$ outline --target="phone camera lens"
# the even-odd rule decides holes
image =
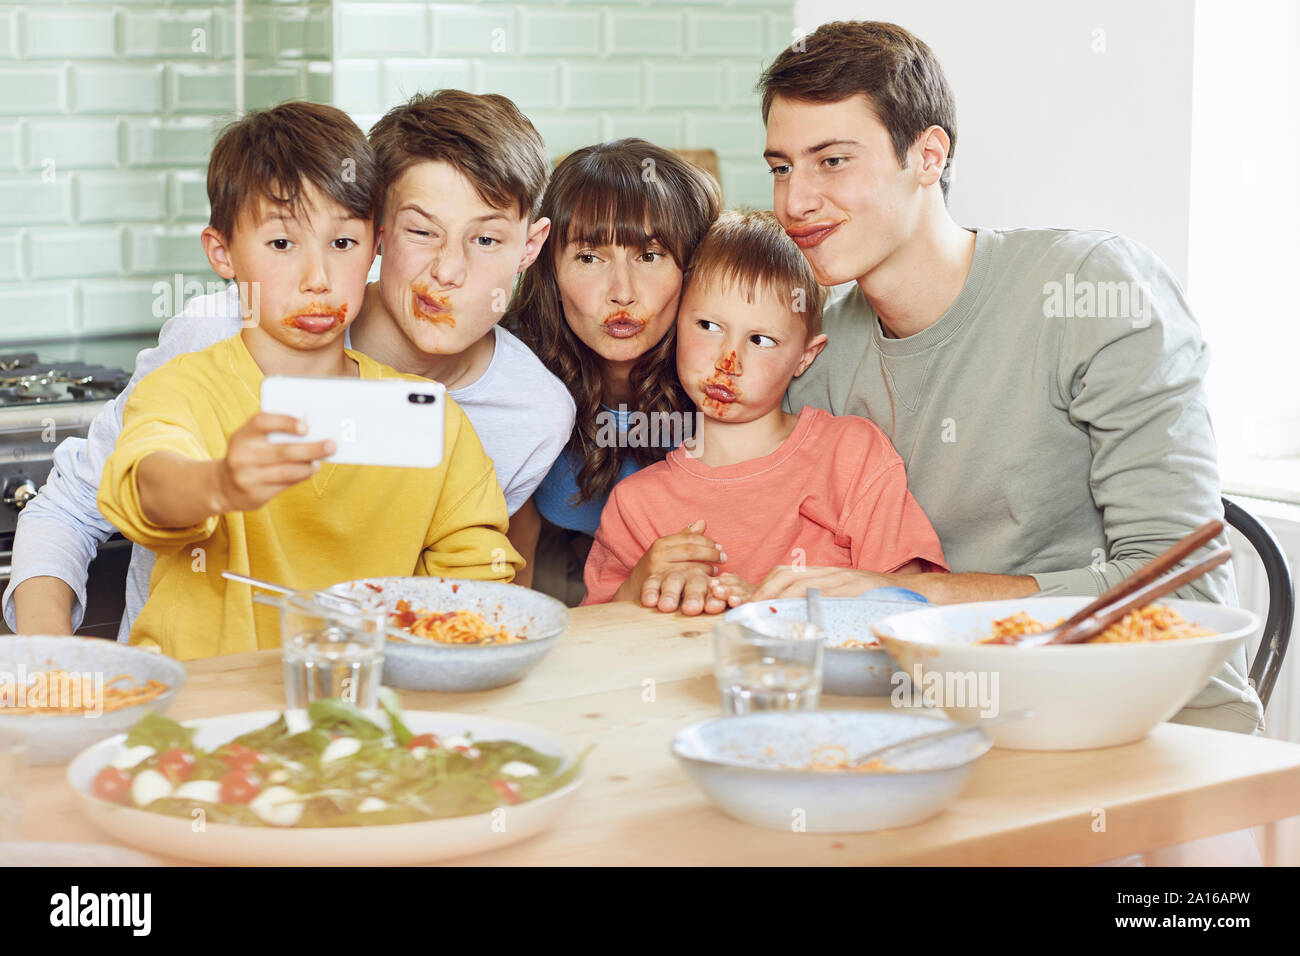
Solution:
[[[408,401],[415,404],[429,404],[434,403],[436,399],[434,395],[422,393],[410,393],[408,396]]]

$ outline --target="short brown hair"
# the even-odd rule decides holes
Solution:
[[[819,333],[827,291],[818,283],[808,261],[771,211],[742,211],[723,212],[698,246],[683,281],[683,293],[692,282],[701,282],[714,287],[732,285],[751,303],[759,289],[770,291],[782,301],[790,304],[791,311],[804,321],[808,340]]]
[[[303,184],[310,183],[358,219],[373,220],[377,202],[379,182],[374,154],[361,129],[342,111],[332,106],[292,100],[264,110],[253,111],[224,128],[212,150],[207,173],[207,188],[210,207],[210,225],[229,240],[239,216],[249,210],[261,198],[288,208],[292,215],[297,215]]]
[[[933,125],[943,127],[951,143],[940,183],[946,201],[957,140],[954,96],[937,58],[927,45],[904,28],[890,23],[871,21],[837,21],[823,25],[782,52],[764,72],[758,85],[762,92],[762,114],[765,124],[775,96],[815,102],[837,102],[859,93],[865,93],[877,116],[889,133],[898,162],[905,168],[908,150],[924,130]]]
[[[385,194],[381,198],[378,216],[381,220],[387,191],[408,168],[422,161],[446,161],[469,179],[484,202],[496,209],[514,208],[529,222],[535,221],[550,171],[544,140],[533,125],[508,97],[497,94],[477,94],[446,88],[431,94],[418,94],[385,114],[370,130],[370,141],[377,155]]]

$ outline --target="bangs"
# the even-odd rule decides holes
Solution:
[[[639,249],[657,241],[684,270],[696,245],[716,215],[718,207],[716,188],[705,174],[663,150],[638,140],[624,140],[583,149],[566,158],[554,172],[541,213],[552,220],[553,234],[564,239],[555,244],[556,254],[572,243],[595,246],[624,246]]]

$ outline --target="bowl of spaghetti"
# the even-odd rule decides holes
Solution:
[[[150,710],[164,712],[185,682],[185,667],[179,662],[163,655],[102,639],[67,636],[8,636],[0,639],[0,729],[15,731],[25,737],[28,764],[62,764],[93,743],[124,731]]]
[[[859,760],[859,755],[951,726],[951,721],[918,713],[848,710],[844,711],[761,711],[706,720],[689,726],[676,735],[671,748],[685,772],[711,801],[736,820],[771,829],[829,833],[864,832],[915,824],[938,815],[959,795],[976,761],[992,746],[988,734],[979,728],[887,760]]]
[[[401,689],[453,692],[481,691],[519,681],[551,651],[568,626],[568,609],[561,602],[528,588],[503,583],[428,577],[391,577],[344,582],[328,589],[331,593],[383,601],[389,620],[382,683]]]
[[[1054,626],[1089,604],[1092,598],[1060,596],[941,606],[884,619],[872,628],[907,679],[901,691],[911,699],[942,708],[952,718],[971,722],[1023,707],[1034,711],[1033,717],[988,729],[998,747],[1032,750],[1077,750],[1118,745],[1140,739],[1190,703],[1198,707],[1232,703],[1222,684],[1206,688],[1224,665],[1246,673],[1245,640],[1260,627],[1258,618],[1248,611],[1204,602],[1170,599],[1132,613],[1093,639],[1080,644],[1020,646],[1016,639]]]

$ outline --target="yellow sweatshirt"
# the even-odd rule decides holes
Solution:
[[[228,437],[259,411],[262,372],[238,335],[200,351],[180,356],[140,380],[127,401],[118,443],[106,463],[98,495],[99,510],[128,538],[158,553],[148,600],[130,632],[130,644],[157,648],[178,659],[190,659],[280,647],[279,616],[275,608],[253,602],[251,588],[222,578],[223,568],[306,590],[362,577],[422,575],[509,581],[524,563],[507,538],[508,513],[493,467],[463,411],[448,397],[446,401],[444,461],[435,469],[323,464],[313,477],[280,493],[259,510],[213,516],[194,528],[157,527],[145,518],[135,475],[139,462],[153,452],[168,450],[196,460],[215,460],[225,456]],[[364,379],[421,378],[402,374],[358,352],[347,350]]]

